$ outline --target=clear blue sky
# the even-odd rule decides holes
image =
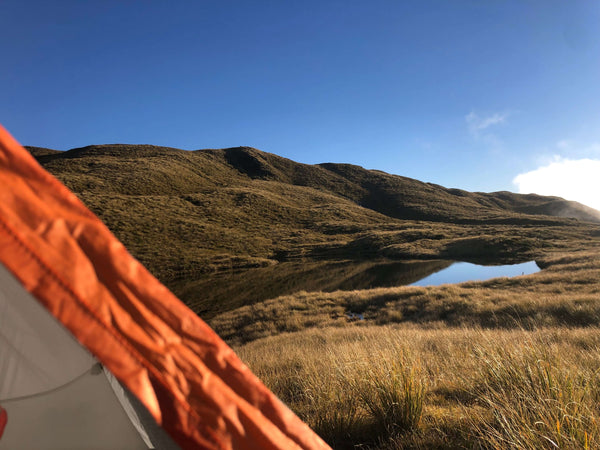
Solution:
[[[305,163],[346,162],[448,186],[480,191],[517,190],[513,180],[517,175],[569,160],[600,160],[600,3],[595,1],[514,0],[314,1],[126,1],[47,1],[1,0],[0,122],[23,144],[64,150],[93,143],[144,143],[188,149],[213,148],[248,145]]]

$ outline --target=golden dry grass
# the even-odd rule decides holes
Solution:
[[[227,337],[243,360],[296,412],[335,448],[471,448],[526,449],[549,448],[597,448],[600,444],[600,289],[600,253],[594,249],[549,255],[541,262],[545,269],[535,275],[425,288],[407,287],[331,293],[302,293],[270,300],[216,316],[211,324]],[[363,312],[364,321],[347,318],[348,311]]]
[[[541,326],[592,326],[600,323],[600,253],[594,250],[552,255],[543,260],[544,270],[536,274],[511,278],[499,278],[487,281],[428,287],[402,287],[326,293],[318,292],[303,292],[246,306],[218,315],[209,321],[211,326],[230,343],[239,343],[286,332],[292,332],[314,327],[336,326],[343,327],[362,327],[374,324],[413,323],[428,327],[439,323],[448,326],[473,326],[485,328],[520,328],[531,329]],[[364,321],[353,321],[347,317],[350,312],[363,314]]]
[[[587,448],[596,448],[600,443],[600,375],[600,329],[596,327],[580,328],[552,327],[532,331],[442,327],[426,329],[414,325],[372,326],[359,328],[323,328],[283,334],[235,347],[237,352],[272,390],[335,448],[350,448],[357,445],[367,445],[373,448]]]

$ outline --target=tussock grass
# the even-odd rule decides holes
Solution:
[[[313,329],[259,340],[234,348],[271,389],[335,448],[349,448],[360,445],[383,449],[402,448],[512,448],[516,449],[569,448],[597,448],[600,435],[599,410],[600,388],[600,329],[555,327],[535,330],[492,330],[443,327],[426,329],[412,325]]]
[[[335,448],[349,448],[356,445],[384,449],[409,448],[503,448],[522,449],[553,448],[596,448],[600,446],[600,287],[600,255],[593,249],[548,255],[541,263],[545,270],[533,275],[427,288],[397,288],[335,293],[302,293],[263,302],[214,317],[213,326],[228,335],[240,355],[260,377]],[[306,384],[296,385],[296,392],[319,392],[317,401],[288,396],[285,381],[289,377]],[[346,311],[362,312],[364,321],[351,321],[345,316]],[[280,368],[289,357],[296,362]]]
[[[386,433],[392,436],[401,431],[414,429],[419,426],[422,415],[426,386],[422,377],[419,364],[406,357],[404,351],[400,349],[395,358],[389,359],[382,354],[370,358],[368,366],[364,371],[362,380],[356,386],[363,404],[375,421],[376,425],[382,428],[381,434]]]
[[[408,351],[392,341],[372,352],[365,345],[368,338],[365,334],[351,337],[324,332],[305,335],[306,339],[297,348],[295,338],[278,340],[274,348],[269,344],[273,357],[262,358],[259,353],[264,349],[258,342],[257,347],[241,348],[242,355],[254,362],[253,367],[271,388],[320,434],[333,445],[339,448],[350,446],[359,441],[374,443],[419,428],[427,386],[420,364]],[[312,347],[321,356],[306,358],[306,345]],[[330,347],[331,338],[337,344]],[[395,356],[391,359],[386,357],[391,354]]]
[[[427,327],[438,322],[452,327],[519,328],[533,329],[540,326],[564,326],[581,327],[594,326],[600,323],[600,255],[593,250],[567,255],[555,255],[544,261],[545,269],[537,274],[510,278],[499,278],[483,282],[471,282],[433,287],[403,287],[350,291],[299,293],[246,306],[217,316],[210,320],[211,326],[230,343],[240,343],[285,332],[291,332],[313,327],[335,326],[339,327],[413,323]],[[348,319],[347,312],[361,313],[365,320],[353,321]]]
[[[471,419],[477,438],[485,440],[491,448],[504,448],[508,447],[526,449],[551,448],[597,448],[600,444],[598,433],[600,430],[596,421],[600,411],[599,397],[600,393],[600,380],[598,374],[598,349],[579,357],[586,359],[593,358],[593,364],[589,367],[589,361],[574,361],[555,349],[551,349],[552,345],[542,340],[536,342],[524,343],[518,348],[477,349],[481,385],[475,389],[480,401],[489,412],[484,415],[475,414]]]

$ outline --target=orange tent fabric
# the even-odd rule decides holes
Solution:
[[[212,330],[135,260],[105,226],[62,184],[39,166],[33,157],[0,126],[0,261],[21,283],[53,315],[125,386],[137,397],[180,447],[184,449],[215,448],[316,449],[329,447],[269,391]]]

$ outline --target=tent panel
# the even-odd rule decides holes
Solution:
[[[54,449],[149,449],[119,401],[106,375],[93,356],[82,347],[63,326],[28,293],[0,262],[0,403],[7,413],[8,422],[0,443],[0,450],[19,449],[49,450]]]
[[[3,399],[32,395],[39,392],[51,390],[72,380],[89,369],[96,362],[90,353],[82,348],[69,332],[62,327],[21,285],[0,262],[0,405]]]
[[[149,448],[134,427],[112,391],[102,370],[90,370],[67,385],[49,392],[15,400],[2,401],[2,405],[7,412],[8,420],[4,434],[0,441],[0,450],[28,449],[45,450],[128,450],[145,450]]]

